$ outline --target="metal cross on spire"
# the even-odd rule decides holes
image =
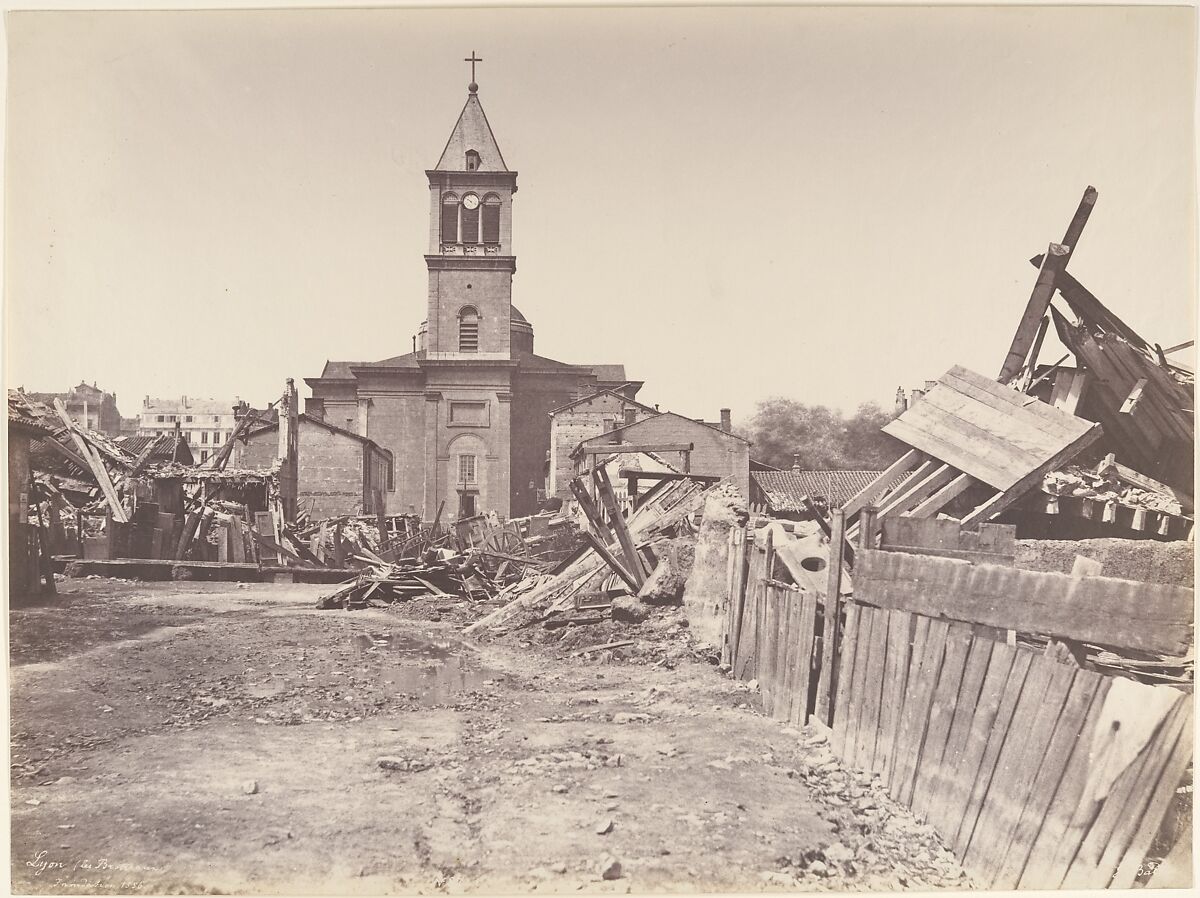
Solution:
[[[471,81],[473,85],[475,82],[475,64],[484,60],[481,58],[476,57],[475,51],[472,50],[471,56],[462,60],[471,63]]]

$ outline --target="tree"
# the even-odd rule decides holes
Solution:
[[[753,442],[755,459],[780,468],[791,468],[795,463],[806,470],[881,470],[902,455],[905,447],[898,441],[882,433],[881,428],[892,418],[875,403],[863,403],[849,419],[838,411],[821,405],[807,405],[792,399],[773,397],[760,402],[744,433]]]

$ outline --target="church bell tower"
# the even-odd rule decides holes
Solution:
[[[430,190],[430,248],[426,258],[429,279],[427,319],[421,330],[421,344],[429,360],[511,360],[512,279],[517,266],[512,247],[512,202],[518,174],[507,167],[479,99],[473,66],[479,61],[472,52],[472,78],[464,106],[436,166],[427,172]]]

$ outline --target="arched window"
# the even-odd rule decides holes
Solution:
[[[441,243],[458,243],[458,216],[459,204],[458,197],[453,194],[448,193],[443,195],[441,206]]]
[[[479,348],[479,312],[472,306],[465,306],[459,313],[458,319],[459,327],[459,352],[477,352]]]
[[[500,219],[501,199],[493,193],[484,198],[482,209],[482,243],[487,244],[498,244],[500,240]]]
[[[472,149],[466,151],[465,162],[466,171],[475,171],[479,169],[481,160],[478,152]]]

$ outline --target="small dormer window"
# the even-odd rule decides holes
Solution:
[[[469,172],[478,170],[480,167],[480,156],[478,152],[474,150],[467,150],[465,158],[465,170]]]

